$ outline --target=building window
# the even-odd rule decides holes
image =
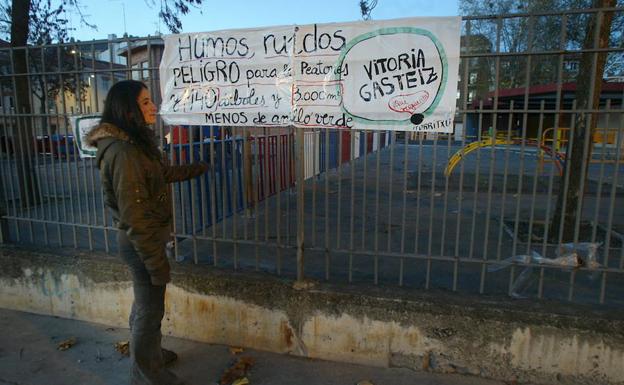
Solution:
[[[142,74],[142,78],[145,79],[149,79],[149,66],[147,61],[145,61],[141,63],[141,67],[143,68]]]
[[[132,79],[135,80],[140,80],[141,78],[141,72],[139,69],[139,63],[132,65]]]

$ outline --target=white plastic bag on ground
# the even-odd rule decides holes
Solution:
[[[584,267],[593,270],[601,266],[598,261],[598,250],[601,245],[600,243],[568,243],[560,245],[557,249],[555,258],[547,258],[534,251],[529,255],[518,255],[507,258],[489,266],[487,272],[495,272],[504,269],[513,264],[518,264],[525,267],[522,271],[515,279],[511,287],[510,295],[515,298],[524,298],[523,293],[530,288],[535,279],[533,272],[533,266],[525,266],[528,265],[541,265],[556,266],[560,267],[564,270],[570,270]]]

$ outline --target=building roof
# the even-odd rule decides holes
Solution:
[[[149,42],[149,47],[164,46],[164,41],[160,37],[156,37],[152,38],[146,39],[130,42],[130,48],[125,47],[118,49],[118,55],[126,57],[128,55],[128,51],[130,51],[130,54],[133,55],[140,51],[146,50],[148,46],[148,40]]]
[[[577,86],[576,82],[569,82],[560,84],[554,83],[524,87],[501,89],[497,90],[499,107],[504,106],[513,101],[518,109],[523,107],[526,95],[529,106],[526,107],[537,108],[543,100],[546,104],[547,108],[553,106],[557,99],[557,92],[561,89],[561,102],[565,106],[570,107],[574,99]],[[621,105],[624,94],[624,82],[607,82],[603,81],[601,90],[600,101],[602,106],[607,99],[611,99],[613,105]],[[491,91],[483,101],[483,107],[490,108],[494,105],[494,98],[497,91]],[[472,101],[472,106],[476,108],[481,102],[476,99]]]
[[[530,86],[529,88],[523,87],[503,89],[498,89],[498,97],[500,98],[529,95],[529,96],[551,94],[556,93],[560,87],[562,92],[576,92],[576,82],[569,82],[559,85],[556,83],[541,85]],[[602,87],[602,92],[613,92],[624,91],[624,83],[608,82],[603,82]],[[495,96],[495,92],[493,91],[487,95],[492,98]]]

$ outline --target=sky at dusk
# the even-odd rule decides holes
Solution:
[[[190,14],[183,17],[183,32],[197,32],[279,25],[341,22],[361,20],[358,0],[230,0],[224,1],[204,0],[202,6],[191,10]],[[74,12],[68,15],[74,29],[69,35],[79,41],[106,39],[110,33],[121,37],[125,32],[133,36],[141,36],[153,35],[159,31],[164,34],[169,33],[163,23],[159,22],[158,13],[160,6],[160,0],[81,0],[82,11],[89,23],[97,25],[97,31],[81,25],[79,16]],[[454,16],[458,14],[458,0],[380,0],[372,13],[372,19],[389,19],[407,17]]]

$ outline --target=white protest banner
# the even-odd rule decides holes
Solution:
[[[444,17],[440,18],[413,18],[392,20],[308,25],[166,36],[165,51],[161,64],[162,116],[168,124],[214,124],[248,126],[286,125],[368,129],[452,132],[456,98],[459,62],[460,17]]]
[[[96,157],[97,148],[87,145],[85,137],[101,120],[101,116],[95,115],[82,115],[80,116],[74,116],[70,117],[70,123],[76,142],[79,152],[81,158]]]

